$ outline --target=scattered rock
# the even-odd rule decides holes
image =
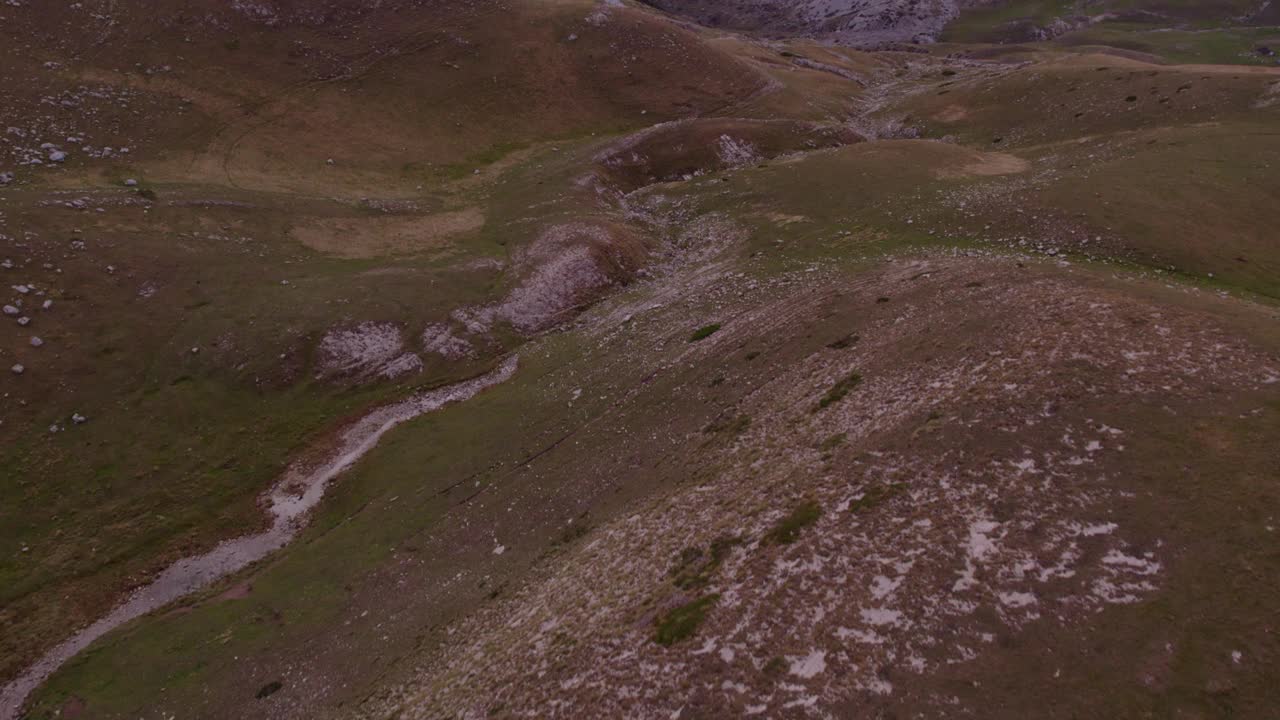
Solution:
[[[43,310],[48,310],[52,308],[53,304],[53,300],[49,299],[46,299],[41,306]]]
[[[136,187],[138,184],[138,180],[131,178],[125,179],[123,184],[128,187]]]
[[[4,186],[9,184],[13,182],[15,178],[14,173],[6,171],[7,172],[0,172],[0,186]]]
[[[380,377],[387,379],[391,379],[420,371],[423,367],[423,363],[420,357],[414,353],[405,353],[386,364],[379,373]]]
[[[425,352],[437,354],[447,359],[454,359],[473,355],[473,348],[470,342],[454,335],[450,327],[444,324],[431,324],[426,327],[421,336],[422,347]]]
[[[321,374],[325,376],[344,374],[355,374],[366,378],[378,375],[389,369],[409,371],[415,358],[420,364],[420,358],[405,356],[404,345],[399,327],[391,323],[365,322],[358,326],[330,331],[322,340],[319,347]]]
[[[25,372],[25,367],[21,364],[15,364],[11,367],[11,371],[13,374],[20,375]]]
[[[7,304],[3,306],[3,313],[8,316],[16,316],[20,314],[20,310],[15,306]]]
[[[29,342],[32,347],[43,347],[44,341],[40,337],[36,336],[32,336]]]
[[[63,151],[54,149],[49,152],[48,157],[51,162],[64,162],[67,156],[67,153]]]
[[[87,422],[87,418],[79,413],[74,413],[71,417],[73,423],[78,424],[82,424]]]
[[[24,327],[29,325],[31,321],[29,317],[24,316],[17,319],[18,324]]]

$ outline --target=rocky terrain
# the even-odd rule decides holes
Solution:
[[[801,37],[863,47],[882,47],[959,39],[1006,43],[1049,40],[1106,22],[1156,32],[1185,29],[1200,30],[1217,26],[1273,28],[1280,18],[1270,2],[1255,0],[1227,0],[1212,3],[1120,2],[1109,0],[1063,0],[1049,3],[1036,0],[804,0],[798,3],[785,0],[645,0],[646,4],[705,25],[778,38]],[[1117,46],[1134,44],[1132,39]]]
[[[0,3],[0,469],[0,718],[965,717],[1270,717],[1280,702],[1280,643],[1275,636],[1280,416],[1280,135],[1280,19],[1267,3],[928,1],[307,0],[32,3]]]
[[[666,11],[690,17],[709,26],[766,33],[770,35],[816,37],[844,43],[871,44],[896,41],[911,42],[929,42],[935,39],[950,21],[956,18],[964,0],[806,0],[802,2],[786,2],[782,0],[745,0],[741,2],[721,2],[717,0],[653,0],[649,4]]]

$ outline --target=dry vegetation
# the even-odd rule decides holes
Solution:
[[[1082,20],[1066,3],[743,3],[651,3],[742,35],[616,0],[164,1],[145,8],[101,0],[51,6],[16,0],[0,6],[0,254],[5,306],[0,337],[0,680],[0,718],[266,717],[1265,717],[1280,702],[1273,620],[1280,386],[1278,73],[1241,44],[1265,37],[1267,16],[1247,2],[1136,4]],[[926,32],[948,44],[895,44]]]

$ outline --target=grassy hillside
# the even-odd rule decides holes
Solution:
[[[941,47],[867,52],[802,40],[765,42],[684,25],[643,7],[614,2],[185,2],[141,8],[100,1],[42,10],[25,3],[0,8],[0,109],[15,123],[0,146],[0,274],[7,278],[0,367],[6,368],[0,422],[0,679],[8,679],[174,561],[263,526],[263,494],[291,462],[318,463],[343,429],[375,405],[477,375],[515,354],[520,368],[509,382],[395,429],[335,483],[297,540],[268,559],[105,636],[43,683],[28,705],[30,718],[578,716],[863,716],[1104,717],[1177,715],[1263,717],[1279,701],[1270,607],[1280,569],[1270,548],[1280,413],[1280,249],[1275,248],[1280,73],[1232,54],[1267,36],[1266,17],[1226,24],[1244,5],[1109,3],[1117,17],[1017,46],[1011,30],[1079,12],[1071,3],[1011,3],[962,15]]]
[[[1211,63],[1276,66],[1275,46],[1280,42],[1280,16],[1270,4],[1246,0],[1223,0],[1216,2],[1169,2],[1162,0],[1120,0],[1089,4],[1067,0],[1016,0],[991,4],[982,3],[963,11],[942,33],[940,39],[950,43],[1030,43],[1056,48],[1097,47],[1137,53],[1178,63]]]
[[[0,563],[0,677],[10,676],[52,642],[108,609],[128,590],[172,560],[262,524],[256,498],[294,455],[349,416],[381,398],[473,374],[517,340],[503,330],[458,358],[426,353],[422,371],[387,382],[328,376],[319,346],[329,332],[370,322],[391,323],[412,341],[455,309],[499,298],[519,281],[508,261],[559,213],[548,204],[529,212],[542,179],[504,179],[516,164],[546,162],[560,151],[630,127],[713,111],[750,94],[762,82],[752,71],[671,24],[622,8],[597,8],[591,3],[528,4],[402,3],[332,17],[305,3],[271,18],[220,3],[192,2],[151,10],[96,2],[49,12],[23,5],[4,8],[0,106],[13,125],[0,152],[0,170],[14,173],[0,215],[9,283],[33,289],[5,294],[30,324],[5,323],[0,539],[6,550]]]

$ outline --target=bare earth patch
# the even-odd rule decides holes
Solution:
[[[956,122],[967,118],[969,114],[965,107],[958,105],[951,105],[934,115],[934,118],[942,122]]]
[[[485,223],[484,213],[477,207],[422,216],[312,219],[295,225],[290,234],[293,239],[315,250],[344,258],[357,259],[402,254],[415,254],[439,250],[447,247],[451,239],[463,234],[479,230]]]
[[[983,177],[1016,174],[1028,171],[1031,167],[1029,162],[1008,153],[967,151],[973,158],[965,164],[936,170],[935,175],[941,179],[971,177]]]

